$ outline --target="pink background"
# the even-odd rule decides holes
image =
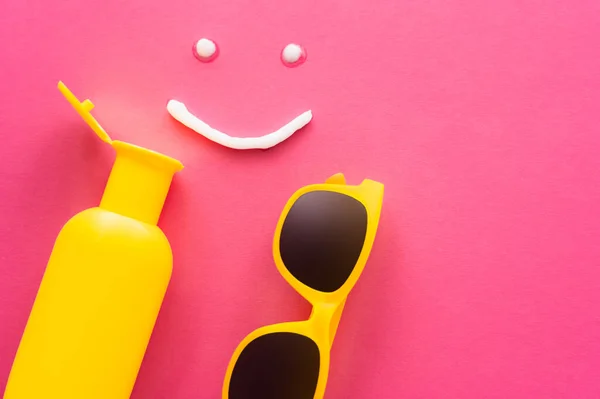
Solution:
[[[55,86],[60,78],[81,98],[90,98],[96,105],[95,115],[113,137],[155,149],[183,160],[187,168],[177,176],[160,223],[175,250],[174,274],[132,398],[218,399],[226,365],[235,346],[247,333],[264,324],[306,318],[310,308],[279,276],[271,258],[271,237],[284,202],[295,190],[342,170],[353,184],[367,177],[385,182],[387,188],[381,224],[370,262],[348,302],[334,348],[327,398],[351,399],[424,398],[600,398],[600,330],[600,3],[596,0],[564,1],[393,0],[227,1],[212,0],[50,1],[3,0],[0,6],[0,134],[0,392],[3,387],[57,231],[72,214],[98,203],[114,157],[61,97]],[[170,97],[185,102],[191,110],[219,129],[256,135],[277,128],[307,108],[315,112],[311,125],[271,151],[235,152],[213,144],[175,122],[164,109]],[[222,52],[213,64],[202,64],[191,55],[191,43],[203,36],[214,38]],[[309,60],[299,68],[288,69],[278,60],[281,49],[291,41],[305,45]]]

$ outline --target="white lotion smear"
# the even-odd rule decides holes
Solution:
[[[170,100],[167,105],[167,109],[171,116],[186,126],[210,140],[214,142],[229,148],[241,150],[254,149],[268,149],[282,142],[291,136],[298,130],[307,125],[312,119],[312,113],[310,110],[303,113],[279,129],[271,133],[258,137],[234,137],[213,128],[190,112],[183,103],[175,100]]]
[[[284,49],[282,54],[283,60],[289,63],[294,63],[298,61],[301,57],[302,55],[302,49],[299,45],[293,44],[288,44]]]
[[[281,59],[284,64],[289,67],[293,67],[297,66],[301,64],[305,61],[306,57],[306,53],[303,47],[297,44],[291,43],[286,45],[281,54]]]
[[[196,42],[194,46],[194,55],[200,60],[204,62],[209,62],[213,60],[218,54],[218,48],[215,42],[206,38],[202,38]]]

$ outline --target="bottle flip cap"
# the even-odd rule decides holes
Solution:
[[[172,165],[172,166],[175,171],[181,170],[183,166],[180,161],[154,151],[136,145],[115,140],[113,141],[107,133],[93,116],[90,112],[94,107],[94,104],[88,99],[81,101],[70,91],[62,81],[59,81],[58,86],[59,90],[67,100],[101,140],[116,149],[124,147],[128,147],[130,149],[135,149],[136,152],[142,152],[154,159],[160,159]]]
[[[66,86],[62,81],[59,81],[58,88],[67,100],[97,135],[100,139],[106,143],[111,144],[112,140],[105,130],[102,128],[95,118],[91,115],[90,111],[94,108],[94,104],[88,99],[81,102],[77,98]]]
[[[69,90],[63,82],[58,82],[58,88],[67,100],[101,140],[115,149],[117,155],[99,207],[155,225],[160,215],[174,174],[181,170],[183,166],[180,161],[157,152],[125,142],[113,140],[90,113],[94,106],[92,102],[88,99],[81,101]]]

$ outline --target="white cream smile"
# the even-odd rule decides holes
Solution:
[[[310,110],[301,114],[279,129],[271,133],[258,137],[235,137],[222,132],[213,128],[190,112],[183,103],[175,100],[170,100],[167,105],[167,109],[171,116],[186,126],[210,140],[214,142],[229,148],[241,150],[252,149],[265,149],[270,148],[282,142],[291,136],[298,130],[307,125],[312,120],[312,113]]]

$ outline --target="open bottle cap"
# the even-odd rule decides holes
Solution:
[[[116,140],[112,140],[108,134],[91,114],[90,111],[94,108],[94,104],[88,99],[81,101],[70,91],[61,80],[58,84],[58,89],[77,112],[103,142],[107,143],[117,150],[127,147],[134,150],[138,153],[145,153],[146,158],[153,163],[164,163],[169,164],[176,171],[182,170],[183,166],[180,161],[152,150],[132,144]]]
[[[106,143],[111,144],[112,142],[111,138],[91,114],[90,112],[94,107],[94,105],[88,98],[82,102],[70,91],[62,81],[59,81],[58,88],[67,100],[97,135],[100,139]]]
[[[113,140],[90,113],[94,106],[92,102],[88,99],[81,101],[69,90],[63,82],[59,82],[57,87],[71,105],[102,141],[110,145],[116,152],[116,158],[100,204],[101,208],[150,224],[156,225],[163,207],[174,174],[181,170],[183,166],[180,161],[157,152],[125,142]]]

